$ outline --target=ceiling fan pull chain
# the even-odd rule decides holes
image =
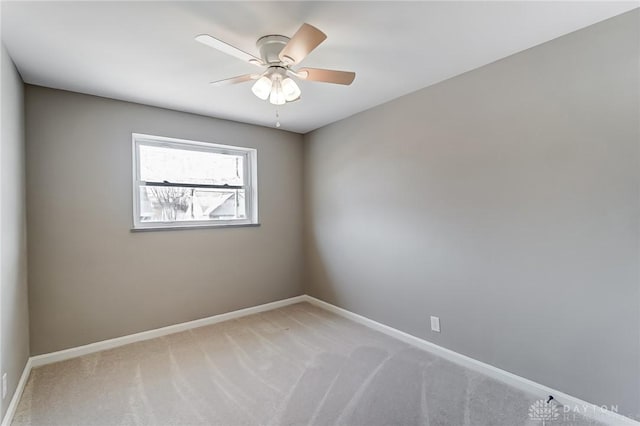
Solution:
[[[281,124],[279,120],[279,113],[277,108],[275,111],[276,118],[276,122],[275,127],[278,128],[282,125]]]

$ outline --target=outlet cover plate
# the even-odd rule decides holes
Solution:
[[[440,328],[440,321],[439,317],[431,316],[431,330],[438,333],[441,331]]]

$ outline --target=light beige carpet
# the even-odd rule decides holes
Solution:
[[[34,369],[31,373],[12,425],[219,425],[230,426],[253,425],[351,425],[357,426],[398,425],[493,425],[539,425],[543,423],[529,419],[529,406],[536,398],[306,303],[302,303],[264,313],[129,345]],[[580,417],[564,419],[561,413],[559,418],[545,424],[549,426],[593,424]]]

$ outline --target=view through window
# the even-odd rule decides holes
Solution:
[[[237,147],[134,134],[134,228],[184,227],[256,223],[255,187],[253,183],[255,163],[255,150]]]

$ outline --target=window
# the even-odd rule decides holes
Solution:
[[[134,229],[177,228],[228,225],[244,225],[257,224],[256,150],[252,149],[138,134],[133,134],[133,217]]]

